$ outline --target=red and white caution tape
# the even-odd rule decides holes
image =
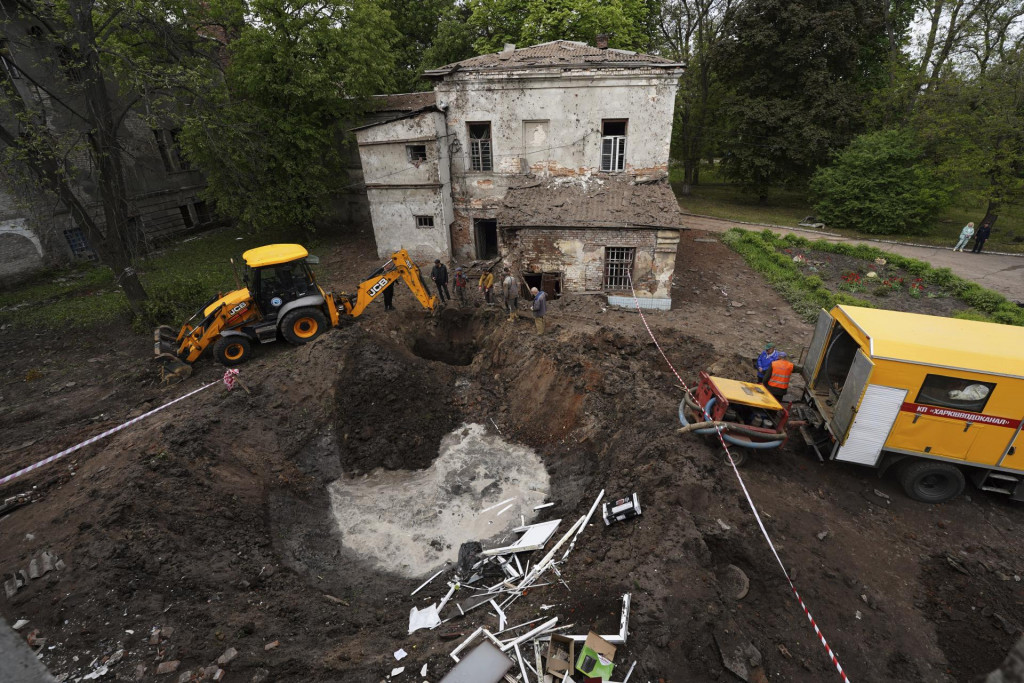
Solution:
[[[186,394],[126,422],[67,449],[0,479],[1,486],[28,473],[101,440],[147,418],[160,411],[170,406],[194,395],[218,383],[212,382]]]
[[[238,380],[239,369],[234,368],[232,369],[227,369],[223,377],[223,381],[226,387],[229,391],[234,389]]]
[[[716,433],[732,467],[750,508],[765,539],[785,577],[793,593],[811,624],[815,632],[843,681],[849,682],[849,679],[803,600],[798,592],[769,535],[753,500],[734,461],[728,446],[722,435],[722,429],[718,428]],[[642,321],[656,347],[683,388],[696,404],[696,399],[688,386],[674,367],[668,358],[650,327],[646,319],[630,278],[630,285],[636,307]],[[710,416],[705,413],[706,419],[711,420]]]

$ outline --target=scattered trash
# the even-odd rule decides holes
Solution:
[[[30,622],[25,619],[18,619],[12,627],[14,631],[19,631]]]
[[[456,659],[457,665],[442,679],[440,683],[498,683],[511,668],[513,664],[502,652],[499,648],[489,641],[481,643],[468,655],[460,661]]]
[[[553,506],[556,504],[553,502],[549,502],[534,507],[533,510],[535,511],[549,507]]]
[[[576,661],[575,650],[575,641],[571,638],[560,635],[552,635],[548,646],[546,671],[556,676],[568,674],[572,669],[572,663]]]
[[[716,520],[718,525],[722,530],[727,531],[731,530],[731,527],[725,522],[721,519],[720,518]]]
[[[523,534],[513,545],[488,550],[481,552],[485,556],[505,555],[512,553],[524,552],[542,549],[562,521],[559,519],[541,523],[513,529],[513,531]]]
[[[398,675],[404,672],[405,668],[403,667],[398,667],[391,670],[390,676],[393,677]]]
[[[400,661],[407,656],[407,652],[403,649],[399,649],[394,653],[394,657],[396,661]]]
[[[620,498],[612,502],[606,502],[603,507],[602,514],[606,527],[614,522],[618,522],[640,516],[642,512],[637,493],[633,493],[631,497]]]
[[[281,643],[277,640],[264,644],[264,650],[269,651],[277,648]]]
[[[439,617],[436,603],[426,608],[419,610],[415,607],[411,608],[408,634],[410,634],[417,630],[425,628],[433,629],[442,623]]]
[[[428,664],[425,663],[422,667],[420,671],[420,676],[424,678],[427,674],[428,668]]]
[[[816,538],[817,537],[819,541],[824,541],[825,538],[829,535],[829,531],[828,530],[824,530],[816,534]]]
[[[589,677],[609,680],[614,666],[613,661],[616,650],[615,646],[608,642],[596,633],[589,632],[576,660],[576,669]]]

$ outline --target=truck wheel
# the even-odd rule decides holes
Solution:
[[[214,355],[217,361],[226,366],[232,366],[240,364],[246,361],[250,358],[252,351],[251,342],[247,337],[239,335],[233,335],[225,337],[220,337],[214,345]]]
[[[327,329],[327,323],[326,318],[322,312],[314,308],[300,308],[289,312],[284,317],[280,326],[282,336],[292,344],[301,345],[311,341],[317,337]]]
[[[945,502],[954,498],[962,493],[965,487],[965,478],[962,472],[958,467],[948,464],[923,460],[916,460],[905,465],[900,471],[899,480],[908,496],[920,502],[935,504]]]

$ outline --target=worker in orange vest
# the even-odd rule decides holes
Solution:
[[[788,360],[788,355],[784,352],[779,351],[779,358],[772,362],[769,374],[765,383],[768,390],[777,400],[782,401],[788,389],[791,376],[795,366],[792,362]]]

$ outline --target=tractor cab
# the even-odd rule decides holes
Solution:
[[[321,294],[309,264],[314,257],[310,257],[306,249],[299,245],[291,244],[275,244],[248,250],[242,255],[246,265],[244,279],[254,302],[264,321],[277,320],[282,307],[305,296]]]

